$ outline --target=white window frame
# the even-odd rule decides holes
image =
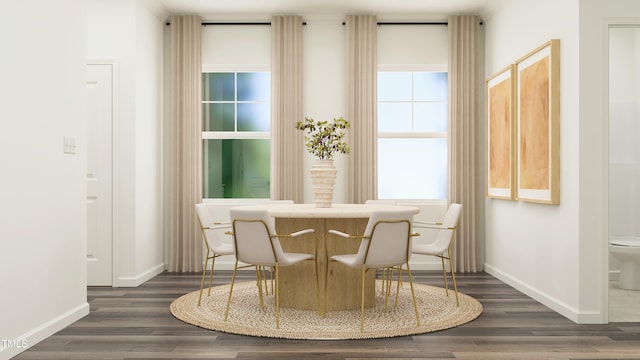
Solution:
[[[206,131],[203,129],[201,137],[202,140],[218,139],[222,140],[235,139],[264,139],[271,140],[271,132],[247,131]],[[201,73],[230,72],[238,73],[245,72],[271,72],[271,66],[267,64],[253,64],[231,65],[217,65],[203,64]],[[209,203],[247,204],[255,203],[255,200],[246,198],[203,198],[203,201]],[[203,163],[206,161],[204,152],[203,154]],[[205,176],[203,171],[203,182]],[[206,103],[201,100],[202,104]],[[237,126],[237,121],[235,125]]]
[[[378,72],[448,72],[448,66],[445,64],[395,64],[391,65],[378,65]],[[448,138],[448,132],[415,132],[378,132],[377,139],[404,139],[411,138],[413,139]],[[444,199],[436,198],[438,199],[387,199],[390,200],[395,200],[399,203],[410,203],[414,202],[439,203],[446,202],[446,198]],[[412,113],[412,122],[414,118]],[[379,102],[376,98],[377,105]]]

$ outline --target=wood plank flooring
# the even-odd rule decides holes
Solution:
[[[91,310],[89,315],[17,356],[15,359],[279,359],[312,359],[335,360],[360,359],[555,359],[640,359],[640,323],[613,323],[606,325],[577,325],[487,274],[461,274],[457,277],[459,290],[479,300],[484,306],[484,313],[473,322],[453,329],[415,336],[385,339],[330,341],[310,341],[257,338],[222,333],[198,328],[175,319],[169,312],[169,304],[180,295],[199,289],[200,275],[163,273],[137,288],[112,288],[90,287],[87,292]],[[441,272],[414,271],[414,282],[442,287]],[[230,272],[216,271],[214,284],[230,283]],[[253,279],[253,272],[243,275],[247,281]]]

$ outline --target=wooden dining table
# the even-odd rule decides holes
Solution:
[[[329,208],[319,208],[312,204],[262,204],[245,206],[242,208],[266,209],[275,220],[276,232],[280,234],[287,234],[309,228],[314,229],[315,233],[307,234],[293,238],[281,237],[280,241],[284,251],[314,254],[316,261],[299,263],[293,266],[281,267],[279,273],[280,306],[302,309],[318,309],[319,304],[318,300],[324,301],[325,283],[327,294],[326,311],[352,309],[360,308],[361,271],[333,261],[327,270],[328,258],[334,255],[357,253],[361,240],[344,238],[328,233],[329,230],[336,230],[354,235],[363,235],[370,215],[375,210],[408,210],[416,214],[420,211],[417,207],[386,204],[334,204]],[[368,271],[365,277],[365,307],[372,307],[375,303],[375,271]]]

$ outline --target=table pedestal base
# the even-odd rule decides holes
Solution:
[[[316,254],[316,262],[308,261],[288,267],[280,268],[279,282],[280,300],[280,307],[318,310],[324,299],[325,284],[328,278],[326,303],[326,311],[353,309],[359,309],[361,305],[361,269],[351,268],[340,263],[332,262],[327,271],[327,259],[331,256],[341,254],[349,254],[358,252],[361,239],[348,239],[326,233],[332,228],[346,233],[357,235],[363,234],[368,221],[368,218],[339,218],[335,219],[305,218],[276,218],[276,231],[283,234],[290,233],[304,229],[311,228],[315,229],[315,234],[309,234],[294,238],[280,238],[281,243],[285,252],[299,252]],[[375,305],[375,269],[366,271],[365,280],[365,306],[370,307]],[[314,267],[317,262],[317,282]],[[317,249],[314,247],[317,240]]]

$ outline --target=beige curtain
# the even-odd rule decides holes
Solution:
[[[480,175],[481,167],[480,155],[483,151],[479,146],[478,134],[481,129],[480,124],[481,118],[479,100],[482,93],[481,68],[480,21],[479,16],[450,16],[448,20],[449,55],[449,170],[449,201],[462,204],[463,208],[455,242],[454,257],[457,272],[475,272],[481,270],[480,257],[480,235],[478,218],[481,210],[478,196],[482,195],[478,187],[482,179]]]
[[[170,248],[169,271],[178,272],[202,271],[202,242],[195,211],[194,204],[201,202],[202,193],[201,134],[202,130],[201,109],[201,74],[202,70],[201,59],[201,18],[197,16],[170,16],[171,71],[170,76],[171,95],[170,100],[171,131],[170,162],[170,198],[169,207],[170,219],[169,234]]]
[[[347,82],[346,86],[347,108],[346,118],[351,124],[351,128],[348,134],[348,144],[351,150],[351,154],[347,156],[347,182],[346,195],[348,203],[363,203],[367,200],[377,198],[377,17],[369,16],[347,16],[346,23],[346,51],[347,55],[346,74]]]
[[[303,120],[302,99],[302,19],[298,16],[273,16],[271,20],[272,35],[271,44],[271,135],[271,199],[289,199],[299,203],[303,202],[303,172],[299,170],[303,168],[303,134],[295,128],[296,121]]]

